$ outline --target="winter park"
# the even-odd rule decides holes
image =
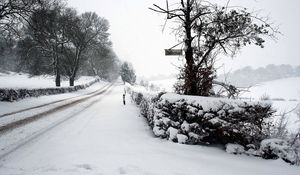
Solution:
[[[274,0],[124,0],[0,0],[0,175],[184,175],[268,175],[300,175],[300,61],[299,56],[300,32],[300,1],[296,0],[283,1]]]

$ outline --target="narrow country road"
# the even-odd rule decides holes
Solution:
[[[111,84],[91,93],[86,94],[69,98],[52,102],[24,109],[18,111],[5,114],[0,116],[0,135],[1,135],[8,131],[26,124],[32,122],[34,122],[50,115],[57,112],[71,107],[80,103],[82,103],[92,98],[94,98],[103,94],[113,85]]]
[[[32,139],[0,159],[0,175],[96,175],[116,175],[120,174],[141,175],[179,175],[220,174],[224,175],[241,174],[247,174],[251,175],[266,174],[278,175],[287,174],[299,174],[299,167],[292,167],[287,164],[283,164],[280,160],[274,161],[269,161],[254,157],[230,155],[218,148],[198,146],[182,145],[159,139],[153,136],[144,118],[138,116],[138,108],[130,101],[128,93],[126,97],[127,103],[124,107],[122,100],[123,86],[119,84],[115,84],[111,90],[102,96],[97,97],[94,101],[86,105],[83,110],[72,114],[72,118],[61,123]],[[79,104],[71,108],[71,112],[75,110],[84,104]]]

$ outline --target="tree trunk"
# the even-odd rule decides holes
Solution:
[[[60,75],[60,71],[57,67],[56,73],[55,84],[56,82],[56,87],[60,87],[61,85],[61,79]]]
[[[76,57],[75,61],[73,65],[73,69],[72,74],[69,79],[69,84],[70,86],[74,86],[74,81],[79,67],[79,63],[81,52],[82,51],[78,51],[78,53],[76,50]]]
[[[74,86],[74,82],[75,78],[71,76],[69,79],[69,86]]]
[[[195,70],[195,63],[193,57],[192,39],[193,40],[191,33],[192,28],[191,13],[191,7],[188,0],[186,11],[185,14],[185,27],[184,25],[186,35],[185,44],[186,47],[185,56],[187,66],[185,68],[185,74],[186,74],[184,82],[184,94],[189,95],[198,95],[197,84],[197,70]]]
[[[54,56],[54,61],[55,61],[54,65],[55,77],[56,75],[55,80],[56,87],[60,87],[61,85],[61,81],[60,70],[59,63],[59,59],[56,53]]]

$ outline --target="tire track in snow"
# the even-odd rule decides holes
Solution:
[[[92,96],[87,99],[86,100],[90,99],[94,97],[98,97],[99,95],[103,95],[87,104],[74,114],[70,115],[68,115],[57,121],[56,121],[42,129],[36,132],[35,132],[31,135],[27,136],[26,138],[19,141],[15,144],[11,145],[8,147],[4,149],[2,149],[2,151],[0,154],[0,161],[6,160],[4,158],[15,151],[34,140],[51,130],[58,126],[59,126],[73,118],[77,116],[90,107],[98,102],[102,100],[102,98],[111,93],[112,89],[111,87],[112,87],[114,83],[113,83],[110,85],[104,90]],[[1,137],[1,133],[0,135]],[[1,168],[1,164],[0,166]]]
[[[99,89],[100,90],[95,90],[95,91],[80,95],[76,96],[63,99],[40,105],[28,108],[23,109],[16,111],[7,113],[0,115],[0,118],[6,117],[12,115],[17,114],[23,112],[29,111],[30,110],[39,108],[47,106],[61,102],[62,102],[76,98],[83,96],[85,96],[92,95],[92,94],[102,90],[106,88],[106,87],[110,85],[105,85],[105,86]]]

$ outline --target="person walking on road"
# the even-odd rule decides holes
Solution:
[[[125,96],[125,92],[123,95],[123,104],[126,105]]]

